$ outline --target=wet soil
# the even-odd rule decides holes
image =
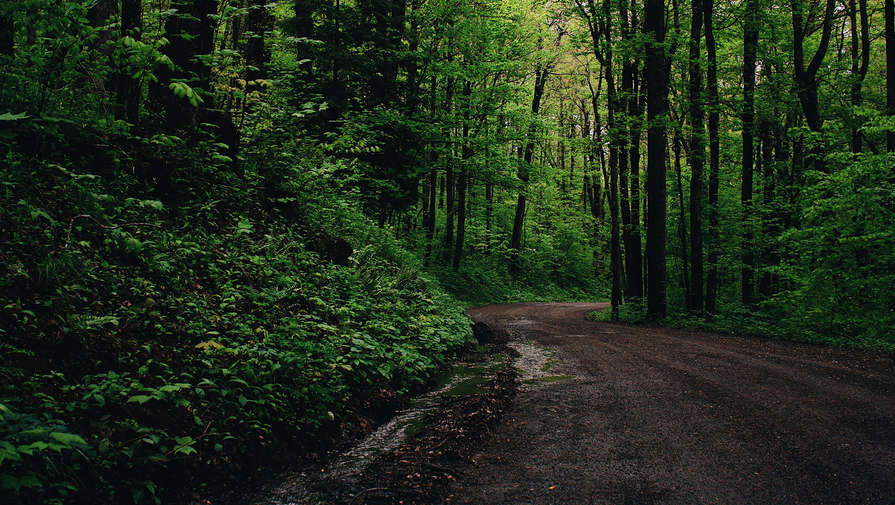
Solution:
[[[556,360],[572,370],[572,379],[521,392],[460,479],[433,502],[480,504],[600,504],[604,503],[731,504],[810,504],[895,503],[895,368],[891,355],[686,331],[586,321],[586,313],[605,307],[600,304],[515,304],[482,307],[469,311],[471,318],[548,348]]]
[[[415,426],[415,435],[390,446],[351,477],[315,478],[313,499],[299,500],[282,491],[250,503],[539,504],[895,504],[895,362],[892,355],[689,331],[587,321],[587,313],[605,308],[605,304],[524,304],[483,306],[468,313],[493,333],[492,354],[511,360],[512,366],[490,368],[494,372],[459,394],[444,396],[427,414],[425,426]]]

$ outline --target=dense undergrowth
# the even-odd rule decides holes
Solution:
[[[0,177],[2,196],[0,274],[0,487],[6,503],[159,503],[200,485],[207,487],[274,463],[303,458],[340,436],[360,414],[394,407],[395,397],[420,385],[472,338],[469,323],[460,304],[422,273],[419,261],[344,200],[327,193],[326,164],[317,160],[297,167],[279,184],[277,198],[265,196],[265,184],[249,170],[244,177],[209,175],[215,183],[181,188],[179,201],[162,203],[120,164],[113,170],[74,169],[78,161],[67,155],[41,159],[10,155]]]

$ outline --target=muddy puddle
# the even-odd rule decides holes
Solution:
[[[489,381],[500,367],[504,366],[508,358],[502,354],[492,355],[489,361],[473,363],[459,363],[437,377],[431,391],[413,398],[408,408],[397,412],[393,418],[371,433],[350,449],[342,453],[323,469],[292,473],[273,489],[267,491],[263,497],[251,501],[258,505],[317,505],[327,503],[327,499],[313,490],[326,482],[348,482],[360,475],[377,458],[397,448],[408,439],[419,433],[427,425],[428,417],[441,405],[458,397],[480,394],[484,391],[480,388]]]
[[[575,378],[573,370],[556,358],[553,351],[531,341],[517,340],[506,344],[518,353],[518,357],[514,358],[513,365],[518,371],[521,384],[521,390],[524,391],[536,389],[552,383],[567,381]]]
[[[393,418],[368,435],[354,446],[338,456],[324,468],[293,473],[287,476],[273,489],[269,489],[262,498],[250,502],[259,505],[317,505],[329,503],[327,499],[313,490],[327,488],[327,483],[346,484],[354,482],[378,458],[400,447],[403,443],[423,430],[439,407],[458,398],[483,393],[482,387],[511,359],[505,354],[494,354],[487,361],[471,363],[457,363],[449,370],[437,377],[431,391],[413,398],[406,409],[396,412]],[[575,379],[573,368],[561,362],[552,351],[529,340],[520,339],[517,332],[507,345],[514,356],[511,364],[518,371],[522,391],[534,390],[555,383]],[[519,327],[525,327],[525,321],[517,321]]]

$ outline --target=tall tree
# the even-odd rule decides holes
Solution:
[[[641,136],[642,132],[643,98],[640,92],[641,80],[635,66],[634,78],[631,90],[632,94],[628,103],[628,112],[630,123],[630,146],[629,150],[630,160],[630,184],[631,218],[632,226],[630,240],[631,256],[630,269],[634,270],[629,274],[630,293],[632,297],[643,298],[643,258],[640,226],[641,222],[640,204],[641,198],[640,186]]]
[[[142,92],[142,84],[140,80],[134,77],[129,69],[124,69],[118,77],[117,82],[118,117],[133,123],[137,121],[139,114],[139,109]],[[121,0],[121,35],[131,37],[135,40],[141,40],[143,28],[142,0]]]
[[[452,148],[449,146],[446,152],[447,156],[443,157],[445,166],[445,234],[444,239],[446,248],[452,245],[454,236],[453,232],[454,228],[455,203],[454,186],[454,156]],[[448,79],[444,111],[447,117],[452,113],[455,77],[451,75]],[[447,139],[451,128],[447,127],[443,129],[443,136]]]
[[[7,10],[9,7],[6,5],[0,7],[0,54],[10,56],[14,55],[15,31],[15,27],[13,13]]]
[[[469,167],[473,152],[470,142],[470,110],[472,106],[471,101],[471,84],[469,80],[464,80],[463,91],[463,123],[461,128],[462,132],[461,161],[457,187],[458,201],[457,210],[458,208],[456,241],[453,258],[453,267],[455,271],[459,269],[462,254],[465,235],[467,186]]]
[[[627,42],[628,47],[626,51],[621,52],[622,62],[622,81],[619,99],[624,101],[616,107],[622,120],[617,123],[621,130],[613,135],[618,139],[618,156],[623,237],[625,254],[626,296],[630,298],[638,298],[642,296],[642,260],[640,247],[639,222],[639,137],[640,131],[637,92],[637,63],[634,57],[634,45],[633,34],[636,27],[636,12],[633,8],[629,13],[627,0],[620,2],[620,15],[622,26],[622,39]]]
[[[743,42],[744,63],[742,69],[743,86],[742,131],[742,181],[741,192],[742,214],[742,268],[741,275],[743,304],[753,303],[754,253],[752,226],[752,206],[755,126],[754,121],[754,103],[756,76],[756,61],[758,38],[758,0],[746,0]]]
[[[860,30],[857,21],[857,8],[855,0],[849,0],[849,18],[851,34],[851,72],[852,76],[851,91],[851,103],[854,115],[862,103],[862,88],[869,66],[870,38],[867,5],[867,0],[860,0]],[[852,127],[851,142],[852,153],[858,153],[863,148],[858,124],[854,124]],[[860,45],[859,42],[859,31],[860,33]]]
[[[174,11],[167,19],[165,29],[169,44],[163,49],[174,66],[174,71],[162,65],[157,73],[158,81],[155,94],[164,107],[168,130],[173,132],[193,124],[196,118],[198,101],[195,97],[201,98],[202,91],[209,91],[210,67],[198,56],[210,54],[213,50],[214,26],[212,18],[217,12],[217,0],[173,0],[171,6]],[[192,90],[191,96],[187,97],[182,93],[174,93],[168,85],[185,82]]]
[[[891,118],[895,119],[895,0],[885,0],[885,27],[886,55],[887,109],[887,113]],[[890,152],[895,152],[895,131],[890,130],[887,134],[887,150]]]
[[[518,270],[518,258],[521,248],[521,241],[526,209],[526,196],[527,188],[523,188],[518,195],[510,244],[512,255],[510,267],[514,270]],[[518,171],[518,178],[526,185],[529,180],[530,165],[533,159],[534,149],[535,125],[533,121],[528,129],[524,146],[520,151],[522,162]],[[535,71],[535,82],[530,112],[533,118],[537,117],[544,92],[546,81],[552,65],[548,63],[537,67]]]
[[[709,155],[708,214],[709,239],[707,260],[708,270],[706,278],[706,294],[705,305],[707,313],[714,314],[717,310],[718,284],[718,252],[720,239],[718,199],[720,154],[719,127],[720,126],[716,46],[713,23],[714,0],[704,0],[704,26],[706,42],[707,64],[706,76],[707,84]]]
[[[434,144],[430,144],[429,149],[428,199],[424,216],[424,227],[426,231],[426,241],[424,261],[428,262],[431,255],[432,244],[434,237],[436,221],[436,199],[438,174],[437,165],[439,153],[439,147]],[[437,101],[437,76],[432,74],[430,88],[429,113],[431,118],[438,118]]]
[[[820,132],[823,124],[819,109],[818,98],[818,84],[817,73],[821,66],[829,45],[835,5],[835,0],[827,0],[821,27],[821,38],[815,52],[806,68],[804,57],[804,43],[809,31],[811,20],[805,20],[804,11],[806,7],[806,0],[792,0],[793,53],[796,85],[804,116],[810,129],[815,132]],[[755,31],[757,35],[757,4],[752,8],[747,9],[747,17],[755,9]],[[821,163],[818,158],[815,163]]]
[[[690,192],[690,229],[691,233],[690,258],[691,269],[690,298],[688,302],[688,310],[695,312],[703,310],[703,235],[702,224],[703,202],[703,169],[705,152],[704,141],[704,116],[702,104],[702,75],[700,67],[702,27],[704,18],[703,9],[703,0],[691,0],[692,11],[689,47],[689,111],[691,128],[690,143],[690,161],[691,169]]]
[[[664,1],[659,0],[646,0],[644,29],[647,39],[645,63],[647,78],[647,117],[648,121],[647,168],[647,240],[646,247],[648,254],[647,311],[650,318],[664,317],[666,310],[666,202],[665,155],[667,142],[665,121],[666,109],[665,104],[667,84],[666,78]]]

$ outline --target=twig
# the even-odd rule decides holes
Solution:
[[[187,446],[191,445],[201,440],[207,433],[213,421],[213,420],[208,422],[205,428],[201,434],[197,438],[193,440],[193,439],[178,446],[172,449],[172,450],[165,454],[165,456],[169,456],[175,453],[180,449]]]
[[[368,488],[358,492],[359,493],[355,494],[350,503],[354,503],[359,497],[365,493],[373,491],[385,491],[389,489],[385,487],[371,487],[373,488]]]
[[[423,462],[422,465],[433,470],[441,472],[447,475],[462,475],[463,472],[453,470],[433,464],[427,462]]]

